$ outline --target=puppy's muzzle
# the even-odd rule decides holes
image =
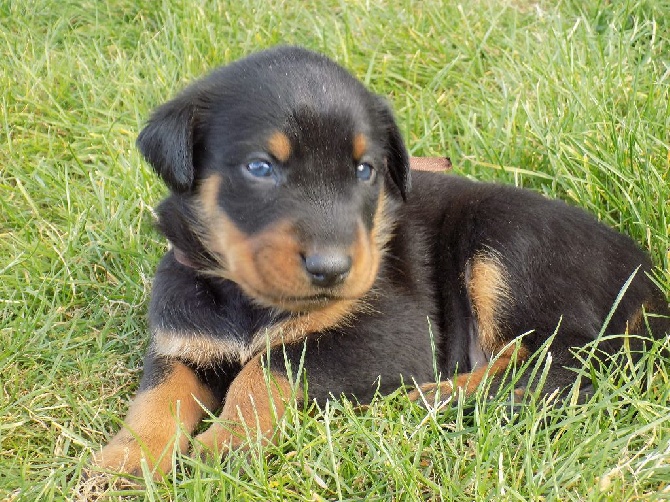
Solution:
[[[328,288],[341,284],[347,277],[352,267],[352,259],[349,254],[338,250],[330,250],[313,252],[302,256],[304,268],[312,284],[317,287]]]

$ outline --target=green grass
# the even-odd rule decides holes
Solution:
[[[280,43],[296,43],[324,52],[346,66],[375,91],[389,97],[413,155],[447,155],[464,175],[522,185],[589,209],[603,221],[633,236],[654,258],[658,283],[670,292],[670,185],[670,4],[667,0],[592,2],[493,2],[318,0],[308,3],[275,1],[197,2],[0,0],[0,426],[0,501],[69,500],[90,452],[116,431],[139,378],[146,335],[145,315],[153,270],[166,244],[152,229],[152,208],[166,191],[135,151],[134,140],[150,110],[207,70],[253,51]],[[461,404],[434,414],[408,404],[401,393],[362,410],[338,401],[321,410],[290,412],[281,444],[263,452],[253,446],[249,456],[233,455],[220,466],[178,457],[175,479],[123,496],[130,500],[656,500],[670,495],[670,361],[659,343],[639,365],[610,369],[599,376],[599,392],[587,406],[550,409],[533,400],[511,421],[504,400],[475,399],[471,409]]]

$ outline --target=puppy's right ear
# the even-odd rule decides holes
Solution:
[[[161,106],[154,111],[148,123],[139,135],[136,143],[141,153],[168,186],[172,190],[179,193],[188,191],[192,188],[195,176],[194,155],[194,144],[196,121],[196,106],[185,96],[181,96]]]

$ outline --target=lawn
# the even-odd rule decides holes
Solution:
[[[91,452],[116,431],[138,382],[147,333],[145,316],[153,271],[167,244],[153,228],[152,208],[167,191],[137,153],[133,143],[150,110],[206,71],[254,51],[281,43],[300,44],[331,56],[391,102],[412,155],[449,155],[456,171],[466,176],[521,185],[586,208],[607,224],[631,235],[654,258],[658,285],[670,293],[670,4],[668,0],[587,2],[351,0],[206,2],[130,0],[94,1],[0,0],[0,501],[81,500],[75,489]],[[145,489],[110,495],[111,500],[614,500],[670,500],[670,359],[659,341],[639,364],[626,363],[597,372],[598,392],[588,404],[550,408],[533,398],[513,415],[503,395],[490,401],[482,397],[432,412],[410,404],[401,391],[364,409],[336,400],[323,409],[293,409],[285,420],[279,445],[262,450],[253,443],[249,455],[233,455],[220,464],[177,457],[174,475],[163,483],[149,482]],[[528,366],[541,377],[547,361],[541,358]]]

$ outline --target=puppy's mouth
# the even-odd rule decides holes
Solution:
[[[279,308],[283,310],[298,313],[307,313],[324,309],[334,304],[338,303],[358,300],[360,297],[352,297],[334,292],[320,292],[315,294],[297,295],[282,295],[275,292],[261,291],[248,284],[239,284],[246,291],[248,295],[258,303],[264,306]]]
[[[318,294],[305,296],[295,296],[280,298],[277,299],[277,301],[283,301],[291,303],[327,303],[336,301],[340,301],[350,299],[342,296],[331,294],[323,293]]]

